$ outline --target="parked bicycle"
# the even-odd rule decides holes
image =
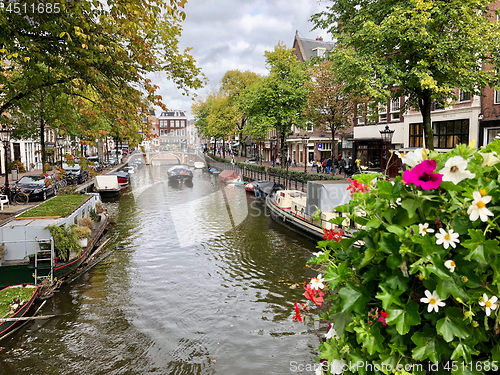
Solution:
[[[11,204],[18,204],[23,205],[27,204],[29,200],[29,196],[25,193],[24,192],[22,188],[18,188],[14,186],[11,186],[8,188],[4,186],[0,190],[0,194],[5,195],[8,197],[10,205]]]

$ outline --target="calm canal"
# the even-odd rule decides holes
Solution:
[[[192,185],[172,186],[166,179],[167,166],[151,166],[142,169],[132,177],[132,189],[117,202],[106,203],[107,210],[116,218],[111,232],[113,253],[88,273],[61,289],[43,308],[42,314],[62,314],[58,317],[33,323],[9,340],[0,343],[0,375],[39,374],[218,374],[237,375],[315,373],[311,371],[297,371],[301,366],[314,364],[315,349],[326,327],[293,322],[293,302],[304,301],[302,283],[317,274],[304,266],[315,249],[315,244],[283,229],[266,216],[264,206],[245,194],[243,187],[224,186],[207,173],[197,170]]]

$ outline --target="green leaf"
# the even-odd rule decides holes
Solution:
[[[370,298],[364,295],[358,287],[354,286],[352,282],[347,282],[345,286],[340,289],[338,293],[342,300],[342,312],[350,312],[354,311],[362,314],[365,312],[367,303],[370,302]]]
[[[470,250],[469,254],[464,257],[465,260],[469,260],[478,259],[482,262],[488,264],[490,261],[490,253],[500,254],[499,242],[496,240],[487,240],[481,230],[477,230],[469,229],[469,234],[471,238],[463,242],[463,246]]]
[[[404,199],[401,204],[402,207],[408,212],[408,216],[410,219],[416,214],[416,210],[421,206],[422,202],[411,199]]]
[[[460,343],[456,343],[456,347],[451,356],[451,360],[456,360],[460,358],[463,358],[465,362],[469,363],[472,359],[472,355],[476,355],[480,354],[480,351],[476,350],[472,347],[468,345],[463,342],[458,342]]]
[[[393,289],[398,289],[403,291],[407,291],[409,289],[408,284],[409,278],[406,278],[398,274],[390,277],[386,280],[386,284],[390,286]]]
[[[381,284],[379,286],[382,291],[382,292],[377,293],[376,298],[382,301],[382,306],[384,310],[386,310],[393,304],[397,304],[395,305],[401,306],[402,304],[399,298],[399,296],[404,292],[401,290],[394,290],[389,288],[388,286]]]
[[[419,305],[413,301],[409,301],[404,307],[403,309],[388,309],[388,314],[390,315],[386,319],[387,324],[392,325],[396,325],[396,328],[399,334],[403,335],[407,334],[410,330],[411,326],[420,324],[421,320],[420,316],[418,313]]]
[[[437,332],[441,334],[446,342],[451,342],[455,336],[462,339],[468,338],[471,333],[469,328],[467,327],[462,310],[456,307],[446,309],[446,317],[439,320],[436,326]]]
[[[371,228],[379,228],[382,223],[377,217],[373,217],[371,220],[370,219],[366,225],[366,228],[367,230]]]
[[[469,299],[467,294],[463,288],[463,282],[454,274],[452,277],[442,280],[437,284],[436,290],[439,296],[444,300],[448,298],[450,294],[455,298],[460,298],[466,303]]]
[[[397,236],[401,238],[403,237],[405,233],[404,229],[397,225],[387,225],[386,228],[388,232],[396,234]]]
[[[385,348],[383,344],[384,338],[380,333],[378,326],[376,325],[368,326],[365,322],[359,327],[355,327],[354,330],[357,333],[356,337],[358,344],[361,344],[367,351],[371,356],[377,352],[383,352]]]
[[[328,342],[323,343],[323,350],[321,351],[320,358],[325,359],[326,359],[330,362],[334,360],[335,359],[341,359],[341,357],[338,351],[336,343],[336,340],[332,340],[331,342],[327,341]]]
[[[350,322],[352,318],[352,314],[340,312],[329,316],[329,319],[337,333],[339,337],[343,335],[345,332],[346,327]]]
[[[359,269],[363,268],[365,266],[370,263],[371,259],[372,260],[376,253],[377,252],[376,249],[372,248],[369,248],[365,250],[364,258],[358,268]]]
[[[437,337],[436,332],[434,328],[427,325],[422,329],[416,332],[412,335],[411,339],[416,346],[412,351],[413,360],[421,361],[428,359],[435,363],[439,362],[441,356],[445,359],[451,351],[446,343]]]

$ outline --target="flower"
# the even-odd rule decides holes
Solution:
[[[330,327],[328,332],[324,335],[327,340],[331,338],[333,338],[337,339],[340,337],[337,334],[336,330],[332,327],[334,326],[329,323],[329,325]]]
[[[315,375],[324,375],[323,368],[322,370],[322,365],[320,365],[316,368]]]
[[[444,307],[445,303],[441,301],[435,290],[431,293],[428,289],[427,291],[426,289],[425,294],[427,298],[424,297],[419,300],[424,303],[428,303],[428,307],[427,309],[429,313],[433,311],[434,309],[436,313],[437,311],[438,313],[439,307]]]
[[[484,153],[480,155],[483,157],[483,162],[481,166],[483,167],[486,166],[492,166],[500,162],[500,159],[498,158],[496,153]]]
[[[379,322],[383,322],[381,323],[385,326],[387,326],[386,319],[388,317],[388,313],[386,312],[381,312],[381,317],[378,318]]]
[[[310,284],[312,289],[319,290],[317,289],[322,289],[324,288],[324,284],[323,283],[324,279],[322,276],[322,274],[320,274],[316,277],[318,278],[312,278]]]
[[[332,229],[327,229],[323,228],[324,236],[323,234],[323,239],[326,240],[333,240],[337,242],[339,242],[342,240],[343,232],[342,230],[336,231]]]
[[[467,178],[474,178],[476,175],[467,170],[467,161],[460,156],[454,156],[447,160],[444,168],[440,172],[443,176],[443,181],[451,181],[456,185],[461,181]]]
[[[416,165],[413,169],[404,171],[403,175],[403,179],[406,185],[413,183],[417,186],[421,187],[424,190],[434,189],[438,188],[441,183],[443,176],[437,173],[433,173],[436,167],[436,160],[423,160],[420,164]]]
[[[400,197],[396,199],[395,203],[390,203],[390,205],[392,208],[396,208],[399,205],[400,206],[402,202],[402,198]]]
[[[437,239],[436,242],[437,245],[443,244],[444,248],[447,249],[450,245],[454,248],[456,248],[456,244],[454,243],[458,243],[461,241],[458,239],[459,235],[458,233],[454,233],[454,229],[450,229],[448,233],[442,228],[439,229],[440,232],[435,235]]]
[[[304,282],[304,290],[305,288],[304,296],[308,299],[312,301],[314,303],[319,306],[321,306],[324,300],[323,298],[324,294],[321,290],[312,288],[311,284],[307,284],[307,286],[306,287],[306,282]]]
[[[318,257],[324,255],[324,252],[320,251],[318,252],[313,252],[312,254],[316,257]]]
[[[448,260],[444,263],[445,267],[446,267],[451,271],[449,272],[454,272],[456,267],[456,263],[452,260]]]
[[[331,367],[330,369],[331,373],[337,375],[342,374],[344,367],[346,364],[346,363],[344,359],[340,360],[336,359],[331,363]]]
[[[433,233],[435,232],[434,229],[430,228],[428,223],[424,223],[426,224],[419,224],[419,233],[421,236],[425,236],[426,233]]]
[[[498,297],[494,296],[489,299],[489,298],[486,293],[484,293],[482,299],[479,303],[480,306],[485,306],[486,314],[488,316],[490,316],[492,310],[496,310],[498,306],[496,303],[498,301]]]
[[[361,192],[364,193],[369,191],[370,187],[367,185],[361,182],[361,183],[356,180],[352,180],[349,176],[348,180],[350,184],[350,186],[348,186],[346,190],[350,190],[352,195],[353,194],[357,192]]]
[[[406,164],[409,167],[414,167],[418,164],[419,164],[424,160],[423,157],[423,153],[424,149],[420,148],[405,154],[404,153],[400,153],[397,151],[395,152],[397,156],[401,159],[402,163]]]
[[[473,191],[473,197],[474,199],[467,211],[467,215],[468,214],[471,221],[476,221],[479,217],[483,223],[488,220],[488,216],[495,216],[487,207],[486,209],[486,204],[490,202],[492,198],[491,196],[482,196],[481,191]]]
[[[295,311],[295,316],[293,316],[293,320],[298,320],[296,321],[302,322],[301,313],[300,309],[297,302],[294,303]]]

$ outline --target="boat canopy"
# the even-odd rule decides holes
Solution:
[[[221,181],[225,182],[236,179],[240,176],[233,170],[225,170],[221,172],[218,177]]]
[[[346,189],[351,185],[343,180],[336,181],[335,179],[331,181],[308,181],[307,186],[307,198],[306,215],[312,215],[318,207],[323,212],[334,212],[336,207],[343,205],[349,202],[351,198],[351,193]]]
[[[101,191],[114,190],[119,189],[118,176],[116,175],[100,175],[95,177],[96,178],[95,187],[97,191]]]

